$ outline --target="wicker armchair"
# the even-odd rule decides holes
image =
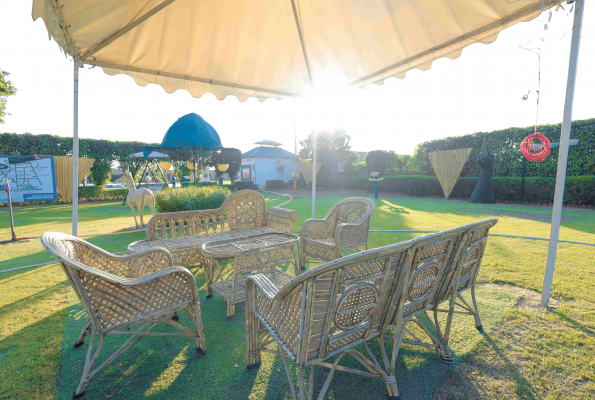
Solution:
[[[305,270],[307,262],[327,262],[339,258],[349,250],[361,251],[362,247],[367,249],[368,237],[370,225],[370,218],[375,206],[372,200],[365,198],[349,198],[336,203],[322,220],[308,219],[302,225],[299,255],[301,268]],[[307,261],[311,258],[322,261]]]
[[[313,399],[314,365],[331,369],[317,399],[324,398],[335,372],[340,371],[385,380],[390,400],[399,398],[395,375],[395,366],[403,334],[408,333],[416,337],[406,326],[410,322],[419,320],[418,316],[430,309],[436,309],[440,301],[450,301],[444,335],[436,321],[437,338],[431,345],[449,355],[448,340],[456,298],[453,282],[460,282],[464,256],[470,244],[470,239],[487,232],[497,220],[490,220],[422,237],[405,242],[355,254],[330,262],[304,273],[282,286],[262,274],[251,275],[246,282],[247,369],[260,365],[262,351],[281,355],[294,399]],[[367,370],[357,370],[339,365],[342,358],[349,354]],[[288,367],[287,357],[296,363],[298,371],[298,387],[297,392]],[[377,337],[382,357],[379,361],[372,353],[366,342]],[[310,366],[310,376],[307,396],[303,370]],[[385,340],[392,340],[392,353],[385,350]],[[357,351],[353,347],[362,343],[366,352]],[[386,333],[395,328],[394,337]],[[332,364],[325,359],[336,356]],[[268,348],[273,343],[277,343],[277,349]]]
[[[173,266],[172,257],[167,250],[158,248],[128,256],[116,256],[73,236],[61,233],[49,232],[42,235],[41,241],[46,250],[57,258],[87,313],[89,318],[74,346],[82,345],[86,335],[91,335],[85,364],[79,386],[74,395],[74,399],[82,396],[90,379],[128,350],[144,336],[186,336],[195,338],[197,351],[206,355],[206,348],[202,325],[200,306],[195,280],[191,272],[183,267]],[[98,367],[92,369],[101,350],[104,336],[109,334],[129,337],[124,344]],[[195,325],[193,330],[172,320],[171,315],[182,309],[189,314]],[[178,333],[151,332],[159,323],[166,323],[182,331]],[[129,328],[141,325],[137,330]]]

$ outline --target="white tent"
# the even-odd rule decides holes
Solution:
[[[241,102],[252,96],[260,99],[296,97],[331,77],[347,86],[360,87],[372,83],[381,83],[388,77],[403,78],[409,69],[429,69],[436,58],[458,58],[464,48],[472,43],[493,43],[500,31],[519,22],[535,18],[546,9],[561,4],[563,0],[454,0],[446,1],[424,0],[345,0],[341,1],[299,0],[222,1],[216,0],[33,0],[33,19],[43,18],[49,33],[75,61],[74,84],[74,137],[73,162],[78,163],[78,67],[83,64],[100,66],[109,75],[128,74],[140,85],[159,84],[169,93],[183,88],[196,97],[212,92],[219,100],[234,94]],[[567,94],[561,142],[548,265],[543,295],[547,303],[555,257],[562,203],[577,58],[584,0],[576,0]],[[73,199],[73,235],[77,233],[77,195]],[[315,206],[315,175],[313,181],[313,211]]]

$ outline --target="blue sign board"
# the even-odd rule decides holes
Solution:
[[[5,179],[9,179],[8,185],[10,186],[11,197],[13,202],[56,201],[58,200],[55,171],[54,156],[28,156],[0,155],[0,203],[7,203],[6,184]]]

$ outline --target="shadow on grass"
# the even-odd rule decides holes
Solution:
[[[567,322],[573,326],[573,327],[590,336],[595,337],[595,331],[587,327],[574,319],[570,317],[565,313],[560,310],[556,310],[555,313],[558,316],[564,321]]]
[[[484,338],[496,353],[500,359],[504,362],[508,369],[508,370],[512,372],[516,385],[515,392],[524,398],[529,399],[538,399],[534,394],[536,392],[532,385],[527,381],[519,371],[517,367],[513,364],[502,350],[496,343],[489,334],[484,334]]]
[[[5,305],[0,308],[0,315],[19,310],[27,310],[27,308],[32,306],[36,302],[45,300],[50,299],[58,292],[62,290],[69,285],[67,281],[63,281],[38,292],[34,294]]]
[[[59,362],[64,322],[67,316],[67,307],[64,308],[0,340],[0,368],[2,379],[0,379],[0,398],[12,399],[17,398],[39,398],[40,393],[53,393],[55,389],[54,385]],[[42,301],[47,299],[49,295],[58,291],[53,290],[42,295],[44,296],[29,296],[26,301]],[[0,312],[3,313],[7,311],[5,306]],[[27,308],[23,307],[23,312],[27,312]],[[63,285],[55,285],[60,289]],[[19,307],[24,305],[19,301]],[[34,306],[33,302],[30,306]]]
[[[49,205],[29,206],[15,207],[14,212],[15,227],[20,227],[39,224],[46,224],[50,221],[53,223],[66,223],[72,220],[72,208],[70,204],[68,205]],[[129,216],[133,224],[135,222],[128,206],[121,206],[121,202],[105,201],[106,202],[88,203],[83,203],[79,205],[79,223],[109,219],[116,217],[120,217]],[[0,221],[8,221],[3,214],[8,214],[7,209],[2,208],[0,211]],[[147,206],[145,216],[150,217],[150,211]],[[48,219],[48,213],[52,214]]]
[[[83,239],[111,253],[126,251],[128,244],[135,241],[145,239],[147,235],[143,232],[137,232],[126,235],[100,236],[87,238]],[[56,261],[52,255],[45,251],[40,243],[40,239],[30,239],[39,242],[35,245],[41,247],[40,251],[0,262],[0,271],[29,265],[33,265],[52,261]],[[26,270],[11,272],[10,274],[22,272],[25,272]],[[127,229],[123,229],[122,231],[127,231]],[[14,244],[15,247],[20,244]]]

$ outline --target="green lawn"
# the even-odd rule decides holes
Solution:
[[[555,312],[541,313],[509,309],[498,324],[467,351],[458,365],[448,373],[448,377],[430,394],[430,398],[588,398],[595,395],[595,248],[561,243],[559,247],[552,295],[562,303]],[[0,398],[54,398],[64,333],[69,311],[70,289],[59,266],[52,264],[32,269],[0,274]],[[475,205],[464,202],[381,195],[372,218],[372,229],[402,229],[441,230],[492,217],[500,220],[491,232],[514,235],[548,237],[550,206]],[[480,274],[481,282],[507,283],[536,291],[541,291],[548,242],[496,237],[490,237]],[[127,231],[134,224],[129,209],[117,201],[81,204],[79,235]],[[19,207],[15,211],[16,236],[38,236],[49,230],[70,232],[71,209],[68,205]],[[36,238],[28,242],[0,246],[0,270],[51,261]],[[595,243],[595,211],[569,208],[564,211],[560,239]],[[93,238],[89,241],[112,252],[124,251],[128,243],[143,238],[144,232]],[[255,388],[267,388],[269,383],[283,392],[287,389],[284,374],[276,372],[276,362],[268,366],[268,375],[263,367],[253,379]],[[410,239],[413,234],[370,233],[370,247],[376,247]],[[297,232],[305,219],[310,217],[310,198],[301,197],[284,206],[298,211]],[[317,202],[317,217],[323,217],[330,206],[343,197],[322,195]],[[10,235],[6,208],[0,210],[0,240],[8,239]],[[143,396],[152,397],[165,384],[156,377]],[[179,357],[171,362],[172,373],[188,364],[183,350]],[[271,206],[286,201],[271,197],[268,201]],[[237,344],[238,359],[242,357],[243,343]],[[210,318],[206,310],[208,303],[203,305],[203,320]],[[242,325],[242,308],[234,323]],[[214,348],[206,357],[219,357]],[[250,398],[263,398],[256,389]],[[192,268],[200,282],[201,270]]]

